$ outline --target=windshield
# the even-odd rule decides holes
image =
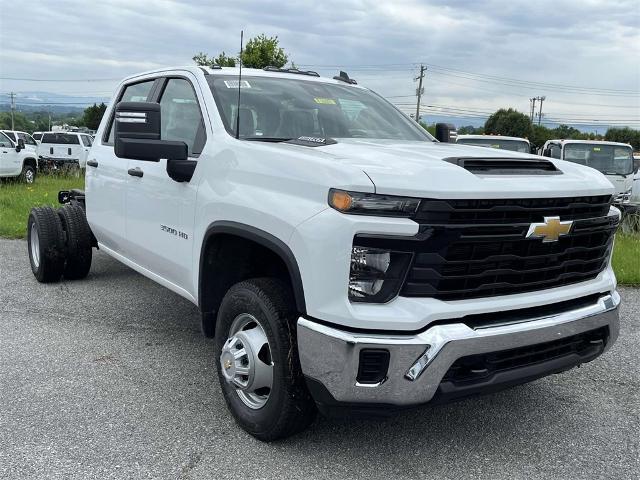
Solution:
[[[433,141],[433,137],[379,96],[363,88],[298,79],[266,77],[242,77],[241,100],[239,111],[240,138],[257,140],[280,139],[296,139],[300,137],[390,139],[420,141]],[[238,95],[238,77],[214,75],[207,78],[226,129],[230,134],[235,136]]]
[[[488,147],[498,149],[513,151],[524,153],[530,153],[530,146],[526,141],[522,140],[496,139],[490,138],[458,138],[456,143],[468,145]]]
[[[621,146],[591,143],[569,143],[564,146],[564,160],[588,166],[596,169],[605,174],[618,175],[627,175],[633,172],[633,163],[632,150],[630,146]]]

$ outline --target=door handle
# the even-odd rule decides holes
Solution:
[[[89,160],[86,162],[87,166],[94,167],[98,167],[98,162],[96,160],[92,159],[93,160]]]
[[[132,176],[139,177],[143,177],[143,172],[140,168],[136,167],[137,168],[132,168],[128,170],[128,174]]]

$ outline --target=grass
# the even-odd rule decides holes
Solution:
[[[629,285],[640,285],[640,234],[625,234],[619,233],[616,237],[614,252],[612,262],[615,273],[619,283]]]
[[[36,177],[36,182],[30,185],[18,180],[8,179],[3,179],[0,185],[0,237],[11,238],[24,238],[26,234],[26,226],[29,213],[33,206],[47,205],[58,206],[57,196],[59,191],[75,188],[84,188],[84,177],[71,175],[46,175],[42,174]]]
[[[57,198],[58,191],[74,188],[84,188],[84,178],[71,175],[39,175],[34,184],[30,185],[17,181],[10,181],[4,180],[0,185],[0,237],[11,238],[24,238],[26,234],[26,224],[31,207],[47,204],[54,206],[58,205]],[[613,258],[613,266],[619,283],[630,285],[640,285],[640,233],[631,233],[629,228],[623,228],[621,232],[617,234]],[[631,229],[636,229],[635,224]]]

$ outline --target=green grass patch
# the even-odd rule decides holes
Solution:
[[[612,262],[615,273],[619,283],[629,285],[640,285],[640,234],[626,234],[618,233],[616,238]]]
[[[0,185],[0,237],[11,238],[26,238],[26,229],[28,216],[31,208],[35,206],[47,205],[58,206],[57,196],[59,191],[75,188],[84,189],[84,176],[64,175],[47,175],[41,174],[36,177],[36,182],[30,185],[20,181],[3,179]]]

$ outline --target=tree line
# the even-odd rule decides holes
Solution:
[[[46,111],[25,112],[15,111],[13,117],[14,129],[20,131],[31,133],[35,131],[49,131],[49,125],[61,125],[65,124],[80,127],[85,127],[91,130],[97,130],[106,109],[106,104],[102,103],[98,104],[94,104],[81,111],[74,113],[66,113],[50,114]],[[12,125],[11,114],[9,111],[0,112],[0,129],[10,130]]]
[[[542,147],[547,140],[556,139],[605,140],[631,144],[634,150],[640,150],[640,131],[626,127],[610,127],[604,135],[593,133],[586,133],[567,125],[560,125],[554,128],[532,124],[528,116],[511,108],[498,110],[487,119],[483,127],[464,126],[457,129],[459,134],[485,134],[502,135],[526,138],[536,147]]]

